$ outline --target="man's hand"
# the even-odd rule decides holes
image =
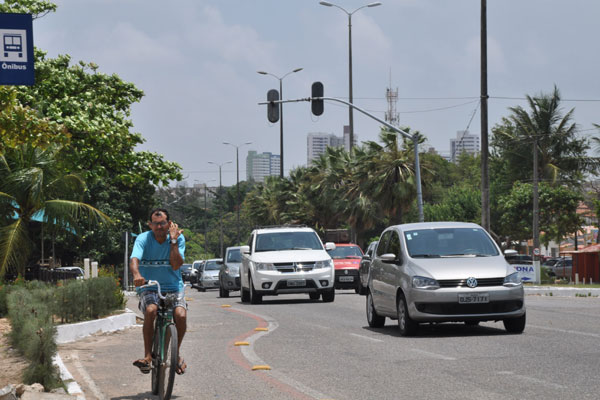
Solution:
[[[135,286],[138,287],[144,285],[145,281],[145,278],[139,274],[133,276],[133,281]]]
[[[183,230],[179,229],[177,224],[171,221],[169,228],[169,232],[171,239],[173,239],[177,240],[180,234],[181,235],[183,232]]]

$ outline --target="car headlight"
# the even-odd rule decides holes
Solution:
[[[275,270],[275,267],[273,263],[255,263],[255,266],[257,270]]]
[[[235,266],[231,266],[230,268],[229,266],[227,273],[230,274],[238,274],[239,272],[239,267]]]
[[[515,272],[505,277],[503,285],[512,287],[521,285],[522,283],[521,279],[519,275],[519,272]]]
[[[333,267],[333,261],[330,259],[326,259],[328,260],[319,261],[315,262],[314,269],[330,268]]]
[[[440,288],[439,284],[436,280],[432,278],[419,276],[416,276],[412,278],[412,286],[415,288],[421,289],[432,290]]]

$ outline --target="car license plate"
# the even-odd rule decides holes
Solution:
[[[467,294],[459,294],[458,297],[458,302],[461,304],[466,304],[485,303],[489,303],[489,293],[469,293]]]
[[[354,282],[354,277],[352,276],[340,276],[339,278],[339,282]]]
[[[288,280],[287,282],[287,286],[290,287],[301,287],[306,286],[306,280],[304,279],[298,279],[296,280]]]

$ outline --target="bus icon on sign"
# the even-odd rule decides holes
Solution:
[[[9,53],[12,52],[17,53],[18,57],[22,59],[23,55],[22,36],[19,34],[5,34],[3,38],[3,45],[4,57],[9,57]]]
[[[2,46],[0,53],[0,62],[7,62],[24,63],[28,62],[27,58],[27,35],[26,30],[14,29],[0,29],[1,46]]]

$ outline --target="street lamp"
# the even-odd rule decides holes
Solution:
[[[360,7],[351,12],[349,12],[340,6],[334,4],[327,1],[320,1],[319,4],[329,7],[335,7],[341,10],[347,14],[348,18],[348,26],[349,38],[348,42],[349,46],[349,103],[353,105],[352,68],[352,49],[351,18],[354,13],[363,8],[368,7],[374,7],[378,6],[382,4],[381,2],[374,2]],[[354,141],[353,108],[349,106],[349,145],[351,151]]]
[[[279,103],[280,117],[280,177],[283,178],[284,176],[284,160],[283,137],[283,103]],[[279,84],[280,90],[279,89],[280,100],[283,100],[282,87],[282,80],[287,76],[293,73],[299,72],[304,68],[297,68],[293,70],[280,77],[277,76],[268,72],[262,71],[257,71],[257,73],[264,75],[269,75],[279,80]]]
[[[223,142],[223,144],[228,145],[234,146],[236,149],[236,192],[237,224],[237,245],[241,244],[240,243],[240,210],[239,212],[240,207],[239,184],[239,147],[252,144],[252,142],[246,142],[242,144],[238,145],[233,144],[228,142]]]
[[[232,161],[228,161],[224,163],[219,164],[211,161],[207,162],[210,164],[217,165],[219,168],[219,198],[220,198],[222,190],[222,166],[232,163]],[[223,256],[223,234],[222,213],[222,209],[219,210],[220,217],[219,215],[220,221],[220,258],[224,257]]]

